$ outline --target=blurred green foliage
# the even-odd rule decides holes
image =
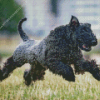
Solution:
[[[6,20],[11,17],[12,13],[13,15],[15,11],[20,7],[21,7],[21,6],[17,4],[14,0],[0,0],[0,28],[3,24],[3,22],[4,24]],[[17,26],[19,21],[23,16],[23,11],[21,8],[19,12],[18,10],[18,13],[17,13],[3,26],[0,30],[0,34],[1,34],[3,33],[1,32],[6,33],[11,35],[17,32]]]

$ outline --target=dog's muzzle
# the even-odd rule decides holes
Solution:
[[[96,46],[97,44],[97,40],[92,40],[91,44],[92,46]]]

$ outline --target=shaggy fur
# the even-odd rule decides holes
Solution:
[[[30,85],[30,84],[33,80],[35,82],[37,80],[43,80],[44,78],[44,76],[46,68],[41,65],[37,60],[34,64],[35,65],[30,67],[32,68],[29,70],[25,70],[24,75],[25,83],[26,85]]]
[[[97,44],[97,40],[91,29],[91,25],[88,23],[79,23],[78,19],[76,17],[72,16],[72,17],[69,24],[58,27],[51,31],[49,35],[41,41],[31,40],[29,38],[23,31],[21,25],[22,27],[22,22],[26,20],[26,18],[22,19],[19,23],[18,28],[18,30],[23,41],[16,49],[13,54],[11,58],[9,58],[4,66],[0,71],[0,80],[2,80],[6,78],[9,74],[11,72],[17,67],[19,66],[19,67],[26,63],[29,63],[31,66],[30,70],[25,70],[24,74],[25,84],[29,86],[32,80],[34,81],[42,79],[44,74],[45,74],[45,71],[47,68],[54,73],[60,75],[62,75],[62,77],[69,81],[75,81],[75,77],[72,67],[71,69],[71,64],[74,64],[76,74],[77,73],[78,73],[86,71],[90,72],[93,76],[95,78],[98,80],[100,80],[99,69],[95,61],[94,60],[90,61],[85,60],[82,55],[81,50],[88,51],[90,51],[92,46],[98,45]]]

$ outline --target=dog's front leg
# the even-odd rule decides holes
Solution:
[[[86,72],[90,72],[94,78],[100,81],[100,70],[98,66],[99,65],[97,65],[95,60],[87,61],[89,60],[80,59],[82,60],[79,60],[75,63],[77,64],[73,64],[75,65],[76,72],[82,71],[83,69],[84,73],[86,70]],[[78,70],[81,68],[82,68],[82,70]]]
[[[50,70],[51,71],[56,74],[61,75],[62,75],[62,77],[69,81],[73,81],[74,82],[75,81],[75,77],[73,72],[73,68],[72,70],[71,66],[67,65],[66,66],[63,62],[54,60],[55,59],[49,59],[51,60],[47,61],[47,66]]]
[[[76,75],[77,74],[84,74],[85,70],[83,65],[86,61],[82,58],[78,60],[75,60],[74,65]]]

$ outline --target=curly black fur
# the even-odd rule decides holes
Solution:
[[[35,82],[37,80],[43,80],[44,78],[46,68],[44,67],[38,62],[38,61],[34,63],[33,66],[32,65],[30,70],[25,70],[24,75],[25,76],[23,76],[25,80],[25,84],[28,85],[30,85],[33,80]]]
[[[17,67],[15,66],[19,67],[18,66],[13,60],[13,57],[11,55],[11,58],[10,56],[4,64],[3,68],[0,69],[0,79],[1,81],[9,76],[9,74]]]

